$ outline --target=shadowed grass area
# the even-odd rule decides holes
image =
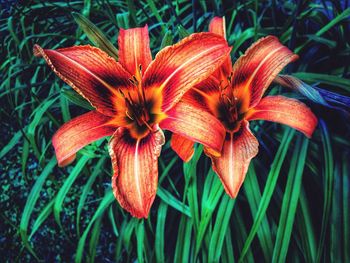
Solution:
[[[350,89],[350,1],[181,1],[132,1],[37,1],[1,1],[0,34],[1,38],[0,93],[0,116],[1,122],[0,161],[0,234],[1,262],[61,261],[68,262],[218,262],[349,262],[349,197],[350,129],[349,125]],[[233,47],[232,58],[234,62],[257,38],[272,34],[280,38],[281,42],[300,56],[299,60],[287,67],[283,73],[297,77],[309,85],[297,90],[272,84],[267,94],[286,94],[304,101],[319,118],[318,128],[310,140],[300,133],[279,124],[261,121],[252,122],[250,127],[260,142],[259,153],[253,160],[242,188],[234,201],[227,196],[217,176],[212,170],[210,160],[204,155],[202,146],[196,145],[194,158],[184,165],[170,148],[169,141],[164,145],[159,162],[159,182],[157,196],[147,220],[135,220],[119,206],[111,191],[112,170],[107,148],[108,139],[102,139],[79,151],[76,162],[65,168],[57,167],[51,140],[53,134],[63,123],[88,110],[92,107],[50,71],[42,59],[34,58],[32,50],[34,43],[52,49],[80,44],[96,45],[116,58],[118,53],[116,45],[119,28],[126,28],[148,24],[153,55],[161,48],[173,43],[193,32],[207,31],[210,18],[222,15],[226,17],[227,40]]]

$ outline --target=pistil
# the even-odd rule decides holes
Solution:
[[[151,131],[153,131],[149,123],[148,123],[150,119],[148,106],[144,89],[143,90],[141,82],[134,74],[129,80],[133,87],[132,92],[128,91],[126,95],[121,89],[119,91],[125,101],[126,108],[125,115],[131,120],[136,122],[139,127],[144,125]],[[140,64],[139,69],[139,73],[138,75],[142,77],[142,68]],[[135,92],[136,94],[136,99],[135,96]]]

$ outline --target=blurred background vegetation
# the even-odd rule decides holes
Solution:
[[[0,159],[0,262],[34,262],[40,260],[47,262],[174,262],[350,262],[349,225],[349,160],[350,32],[350,1],[327,0],[313,1],[300,0],[290,1],[273,0],[265,1],[187,1],[123,0],[37,1],[1,1],[0,34],[1,57],[0,74]],[[202,147],[198,145],[192,162],[183,164],[166,143],[159,162],[160,171],[158,192],[148,220],[137,220],[121,209],[111,192],[111,165],[107,149],[107,138],[81,149],[76,161],[64,170],[57,167],[51,140],[53,134],[64,122],[88,110],[90,106],[52,72],[42,60],[33,57],[32,48],[35,43],[50,49],[81,44],[93,44],[73,17],[74,12],[83,15],[99,28],[110,41],[116,45],[119,28],[149,25],[153,56],[161,47],[175,42],[193,32],[207,31],[211,17],[225,15],[228,43],[233,46],[232,58],[234,62],[256,39],[270,34],[278,36],[283,43],[301,57],[283,72],[299,78],[311,86],[303,86],[308,90],[312,89],[314,96],[273,85],[267,92],[273,94],[279,93],[302,100],[310,106],[319,119],[318,128],[311,139],[282,125],[261,121],[250,124],[260,143],[259,155],[252,161],[244,184],[236,200],[229,199],[217,177],[210,168],[210,161],[202,152]]]

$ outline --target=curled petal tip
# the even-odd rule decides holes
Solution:
[[[38,44],[36,44],[33,46],[33,50],[34,56],[39,57],[41,57],[41,53],[42,49]]]
[[[184,162],[186,162],[190,161],[194,153],[194,142],[184,137],[177,134],[173,134],[171,140],[170,144],[172,149],[174,150],[183,161]]]

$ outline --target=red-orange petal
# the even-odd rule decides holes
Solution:
[[[211,32],[219,35],[225,38],[226,40],[226,29],[225,17],[215,17],[210,21],[209,28],[209,32]]]
[[[172,108],[191,87],[210,76],[223,62],[227,57],[231,49],[227,44],[224,38],[212,33],[197,33],[185,38],[175,45],[166,47],[158,53],[154,61],[151,62],[143,77],[143,85],[146,89],[152,87],[159,87],[162,91],[163,102],[162,103],[162,111],[165,112]]]
[[[209,111],[214,108],[220,95],[220,88],[219,90],[220,83],[214,76],[208,76],[210,77],[202,81],[189,90],[185,94],[181,99],[181,101],[194,106],[200,109],[205,111]]]
[[[242,108],[243,112],[257,105],[265,91],[273,80],[286,65],[299,57],[279,42],[278,38],[273,36],[267,36],[254,43],[237,61],[233,66],[232,84],[236,97],[243,102]]]
[[[72,162],[75,158],[76,152],[88,144],[99,139],[103,137],[112,135],[115,131],[117,127],[109,123],[112,119],[95,111],[91,111],[87,113],[77,117],[64,124],[54,135],[52,139],[52,143],[54,147],[56,154],[58,165],[62,167],[67,165]]]
[[[114,194],[121,206],[133,216],[139,218],[147,218],[156,194],[158,181],[158,157],[160,154],[162,145],[164,144],[164,136],[162,130],[152,133],[141,139],[134,139],[126,128],[119,128],[113,136],[110,142],[109,149],[114,172],[112,179],[112,185]]]
[[[307,106],[301,102],[295,99],[289,98],[282,96],[267,96],[262,99],[258,105],[249,111],[246,117],[249,120],[264,120],[276,122],[284,124],[289,126],[304,133],[307,137],[311,137],[313,132],[316,127],[318,122],[317,118]]]
[[[198,108],[193,105],[185,103],[181,101],[167,113],[167,117],[160,123],[160,127],[163,129],[169,130],[176,134],[180,135],[192,141],[200,143],[207,147],[208,147],[219,153],[221,152],[222,147],[225,136],[225,128],[218,119],[209,113]]]
[[[194,142],[182,136],[177,134],[173,134],[171,140],[171,147],[178,155],[184,162],[188,162],[192,157],[194,153]]]
[[[139,74],[140,66],[144,72],[152,60],[151,49],[150,51],[149,41],[148,27],[147,25],[141,28],[134,28],[125,30],[120,28],[118,39],[119,55],[119,62],[133,75],[137,76],[141,81],[141,77]]]
[[[218,175],[224,187],[227,194],[232,198],[236,197],[244,180],[251,160],[258,152],[259,143],[249,129],[249,125],[247,121],[243,121],[241,128],[237,133],[227,133],[226,137],[220,157],[211,156],[213,169]]]
[[[58,76],[92,104],[100,113],[111,116],[115,115],[117,110],[113,102],[113,97],[115,97],[119,88],[123,88],[130,85],[129,81],[130,75],[120,64],[101,50],[95,47],[89,46],[77,46],[55,50],[43,49],[39,46],[35,44],[34,49],[34,55],[43,57],[51,68]]]
[[[211,32],[219,35],[225,38],[226,40],[226,28],[225,17],[215,17],[210,21],[209,28],[209,32]],[[213,73],[214,76],[220,80],[223,80],[227,78],[230,74],[232,70],[232,63],[231,58],[232,57],[228,56],[224,63],[221,65],[217,71]]]

